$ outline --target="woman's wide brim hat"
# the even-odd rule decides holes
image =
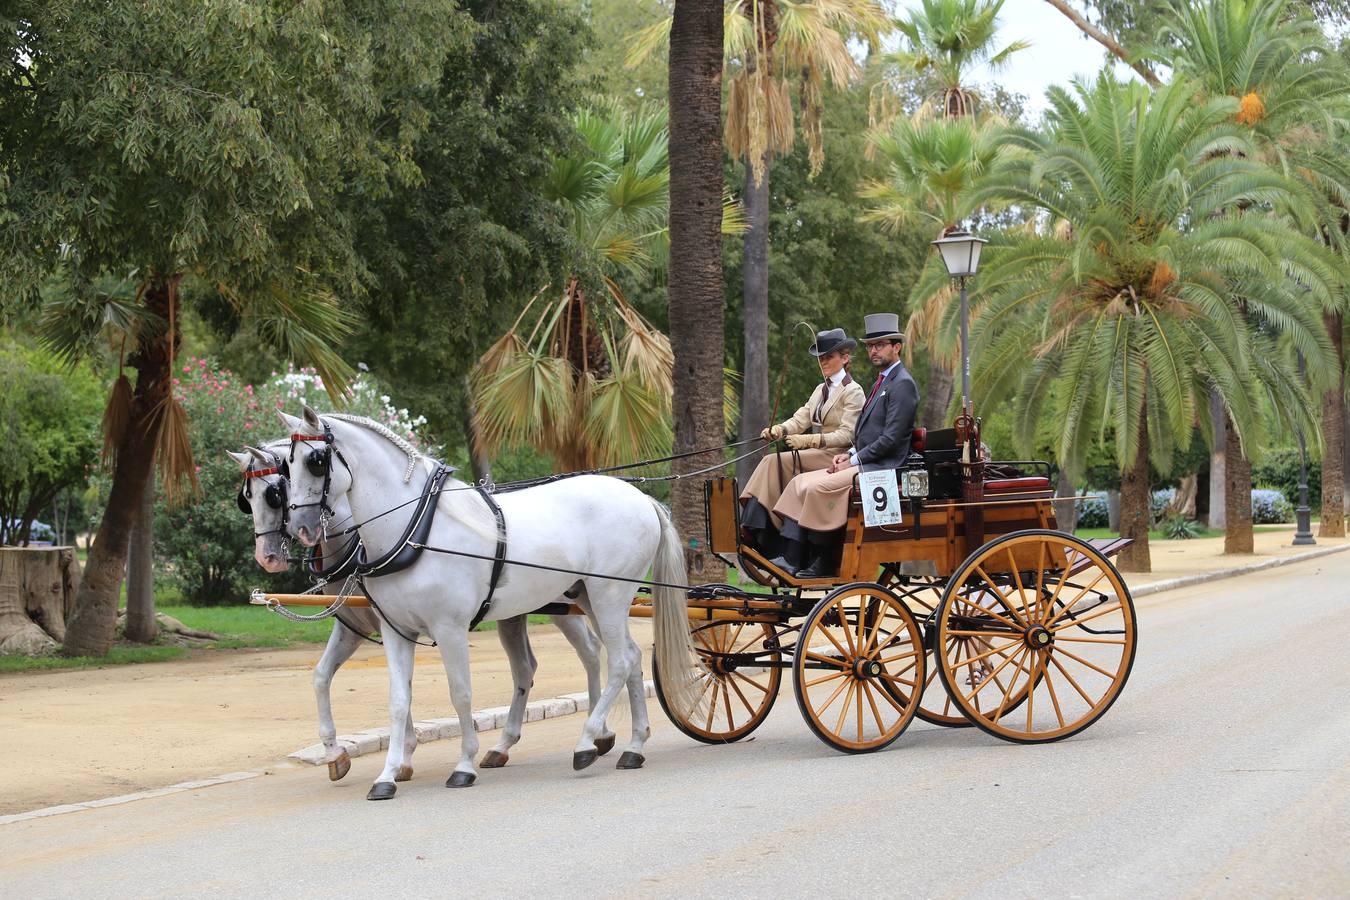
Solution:
[[[879,313],[865,315],[863,341],[894,340],[904,340],[899,325],[899,315],[894,313]]]
[[[836,328],[817,333],[815,342],[809,349],[810,354],[816,357],[824,356],[832,352],[853,349],[856,345],[856,340],[848,337],[842,328]]]

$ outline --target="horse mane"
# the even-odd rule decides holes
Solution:
[[[495,540],[497,536],[496,518],[484,502],[463,502],[474,498],[468,498],[469,491],[464,489],[453,489],[442,493],[441,500],[446,501],[447,511],[456,519],[484,538]],[[327,417],[368,429],[386,439],[407,455],[408,464],[403,477],[403,483],[408,483],[420,460],[427,459],[413,444],[384,425],[367,417],[340,413],[327,413]]]

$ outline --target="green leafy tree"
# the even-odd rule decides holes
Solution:
[[[73,290],[47,311],[46,338],[63,355],[77,359],[107,327],[123,335],[135,383],[118,378],[109,418],[115,461],[109,502],[90,553],[63,653],[103,656],[113,637],[118,586],[132,519],[157,455],[170,493],[196,483],[184,411],[169,389],[180,300],[229,305],[281,351],[317,365],[337,393],[344,388],[348,371],[333,347],[352,323],[339,299],[363,293],[370,272],[358,250],[362,210],[374,199],[420,175],[409,153],[426,118],[419,93],[434,82],[446,53],[467,41],[472,25],[448,0],[352,0],[339,4],[229,2],[203,5],[154,0],[133,4],[54,0],[10,5],[22,24],[9,75],[0,85],[0,166],[10,182],[0,237],[0,274],[17,292],[31,296],[46,273],[64,270]],[[100,290],[98,280],[111,272],[124,281],[116,290]]]
[[[986,196],[1024,205],[1043,216],[1037,229],[1011,230],[999,235],[981,275],[987,297],[976,317],[977,393],[991,405],[1014,396],[1018,413],[1015,431],[1029,447],[1045,410],[1060,423],[1059,460],[1077,461],[1109,424],[1122,477],[1122,533],[1136,542],[1121,556],[1127,570],[1149,570],[1150,458],[1166,473],[1174,448],[1188,445],[1196,421],[1204,417],[1211,387],[1221,393],[1245,442],[1261,446],[1263,396],[1277,415],[1310,427],[1304,388],[1269,338],[1231,300],[1239,296],[1254,319],[1274,322],[1310,358],[1327,365],[1333,353],[1318,316],[1300,296],[1303,287],[1324,298],[1340,293],[1338,265],[1330,252],[1263,208],[1293,202],[1298,186],[1256,160],[1249,139],[1233,119],[1238,101],[1220,97],[1197,103],[1193,88],[1181,81],[1153,91],[1106,74],[1068,90],[1050,89],[1047,133],[1014,132],[1010,139],[1028,152],[1005,160],[983,190]]]
[[[102,390],[99,379],[87,363],[68,369],[48,351],[0,336],[0,444],[3,448],[4,464],[0,478],[0,545],[28,543],[32,523],[60,492],[82,487],[97,459],[97,440]]]

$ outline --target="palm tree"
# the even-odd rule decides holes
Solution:
[[[503,446],[529,444],[551,455],[559,471],[573,471],[656,455],[669,444],[672,350],[668,339],[646,321],[627,299],[615,278],[620,268],[643,272],[664,249],[670,178],[665,111],[628,114],[617,108],[579,113],[574,122],[581,146],[577,152],[553,161],[544,194],[562,207],[580,254],[558,297],[538,305],[533,321],[524,319],[537,304],[542,290],[519,315],[514,325],[480,358],[471,383],[481,452],[492,455]],[[599,273],[587,279],[582,273],[598,268]],[[601,291],[597,298],[588,287],[593,284]]]
[[[1142,84],[1123,84],[1107,71],[1093,82],[1049,90],[1048,133],[1013,132],[1009,140],[1029,152],[1005,158],[976,197],[1014,202],[1035,213],[1030,227],[1000,234],[981,276],[985,298],[975,320],[978,393],[989,403],[1016,396],[1018,441],[1030,446],[1042,414],[1061,424],[1058,453],[1062,461],[1079,461],[1094,437],[1111,437],[1122,474],[1121,530],[1135,542],[1121,557],[1122,568],[1149,571],[1149,459],[1165,469],[1172,450],[1189,442],[1195,422],[1204,420],[1211,388],[1221,394],[1244,444],[1259,446],[1266,413],[1311,427],[1304,388],[1273,342],[1271,324],[1310,359],[1327,364],[1333,352],[1317,315],[1299,295],[1304,288],[1327,303],[1340,294],[1337,260],[1325,248],[1264,209],[1296,200],[1297,185],[1259,162],[1244,130],[1232,120],[1239,103],[1229,97],[1197,102],[1193,87],[1179,81],[1152,92]],[[1243,316],[1231,299],[1240,297],[1250,315]]]
[[[745,168],[744,204],[748,226],[744,241],[743,284],[744,360],[741,411],[741,439],[754,438],[768,422],[770,407],[768,379],[768,306],[770,171],[774,159],[792,151],[796,139],[792,88],[795,83],[801,131],[807,140],[811,174],[816,175],[823,163],[823,93],[826,82],[842,87],[862,74],[848,47],[848,40],[860,37],[875,46],[889,21],[880,0],[729,0],[724,6],[724,66],[728,103],[724,132],[726,148]],[[630,64],[638,63],[668,39],[669,19],[639,33],[630,54]],[[739,463],[739,474],[746,476],[757,460],[752,457]]]
[[[1246,128],[1257,155],[1270,165],[1307,183],[1319,207],[1309,231],[1346,253],[1347,210],[1350,206],[1350,169],[1345,155],[1350,93],[1350,72],[1331,50],[1318,24],[1305,11],[1293,12],[1285,0],[1211,0],[1198,4],[1174,2],[1169,24],[1163,28],[1160,43],[1176,48],[1164,62],[1200,86],[1207,96],[1237,98],[1236,121]],[[1345,308],[1337,303],[1319,309],[1337,354],[1333,370],[1312,373],[1326,387],[1321,396],[1324,459],[1340,460],[1344,435],[1344,355],[1342,341]],[[1237,515],[1226,520],[1226,549],[1230,552],[1251,552],[1250,465],[1237,449],[1229,447],[1228,457],[1238,468],[1227,476],[1233,490],[1227,504]],[[1320,535],[1344,536],[1342,471],[1339,465],[1324,466]]]
[[[979,108],[979,94],[971,85],[972,70],[982,65],[994,70],[1006,65],[1014,54],[1030,46],[1024,40],[997,47],[998,18],[1004,0],[924,0],[906,19],[896,24],[906,41],[903,50],[889,57],[901,70],[932,78],[937,88],[926,104],[939,115],[950,118],[975,118]],[[944,345],[934,343],[921,421],[933,427],[945,421],[954,386],[952,362],[955,352],[950,341]],[[928,337],[935,322],[932,308],[913,310],[908,328],[912,334]],[[936,157],[923,165],[944,164],[943,157]],[[904,179],[904,163],[897,174]],[[941,149],[930,145],[914,149]],[[883,116],[883,129],[888,124]]]

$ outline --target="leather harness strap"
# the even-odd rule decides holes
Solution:
[[[497,541],[487,593],[479,609],[469,627],[472,631],[485,617],[489,611],[495,592],[505,565],[506,541],[506,526],[503,512],[490,493],[481,486],[476,489],[494,514],[497,530]]]

